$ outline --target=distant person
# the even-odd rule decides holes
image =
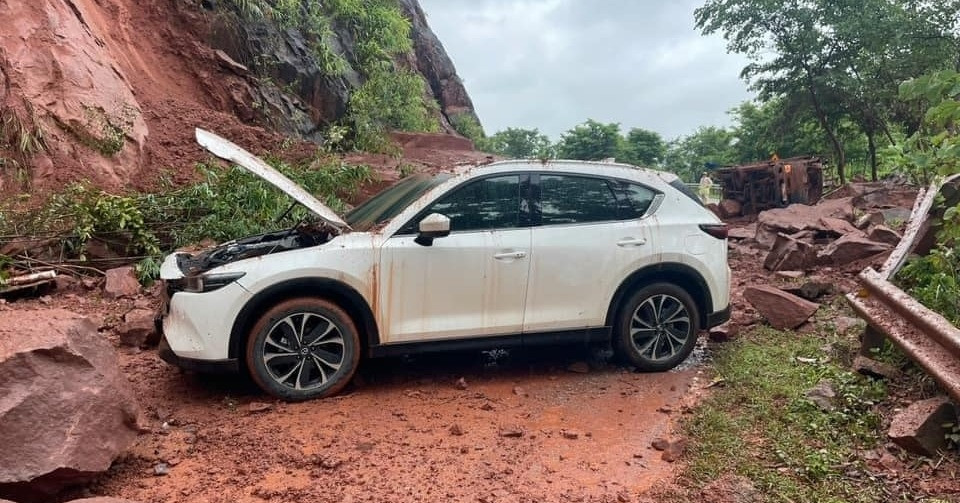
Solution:
[[[699,185],[699,191],[701,200],[705,202],[708,200],[713,183],[712,179],[709,177],[708,173],[704,172],[700,180]]]

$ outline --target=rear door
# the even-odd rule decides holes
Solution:
[[[529,175],[516,173],[490,176],[461,184],[429,205],[382,246],[379,282],[380,317],[383,326],[381,340],[386,343],[419,341],[521,333],[528,276],[531,233],[529,226]],[[450,236],[435,239],[431,247],[414,243],[419,220],[432,213],[440,213],[452,219]]]
[[[651,230],[650,219],[642,218],[658,196],[657,192],[638,184],[587,175],[551,172],[534,174],[532,182],[534,205],[533,209],[532,252],[530,258],[530,274],[523,328],[526,337],[545,332],[603,326],[610,297],[625,277],[639,266],[656,260],[658,245]]]

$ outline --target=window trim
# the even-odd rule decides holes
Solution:
[[[653,215],[660,206],[665,196],[663,192],[637,181],[622,178],[588,173],[570,172],[549,172],[540,171],[531,173],[531,215],[532,227],[539,228],[552,228],[564,226],[571,227],[637,221],[642,221]],[[640,217],[585,222],[567,223],[543,224],[541,211],[542,207],[542,194],[540,180],[541,175],[600,179],[606,182],[617,203],[619,212],[621,203],[631,204],[617,184],[623,183],[639,185],[654,193],[654,197],[646,211]]]
[[[415,236],[418,232],[403,232],[413,222],[417,222],[430,214],[430,207],[442,198],[467,185],[488,179],[509,176],[519,176],[519,221],[517,227],[509,227],[489,229],[451,231],[451,235],[459,235],[495,231],[503,231],[519,229],[527,229],[532,227],[532,206],[531,171],[505,171],[497,173],[491,173],[467,179],[449,189],[425,204],[424,208],[418,212],[397,229],[391,238],[396,237]]]

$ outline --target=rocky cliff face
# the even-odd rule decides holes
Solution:
[[[176,180],[206,156],[193,143],[192,130],[199,125],[221,133],[256,151],[273,150],[288,136],[322,142],[324,128],[345,115],[352,94],[366,79],[358,67],[356,31],[334,18],[324,44],[345,63],[338,72],[326,72],[317,61],[314,38],[267,15],[254,19],[242,16],[238,2],[202,0],[6,0],[0,4],[0,34],[0,176],[7,191],[31,179],[35,187],[56,187],[81,178],[111,188],[148,185],[165,172]],[[417,0],[398,0],[397,5],[410,22],[413,51],[398,58],[397,65],[423,75],[426,98],[437,101],[436,121],[451,133],[449,118],[458,114],[474,114],[471,101],[449,57],[427,24]]]

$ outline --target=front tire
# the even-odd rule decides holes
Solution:
[[[279,303],[267,311],[254,326],[249,335],[244,358],[251,377],[258,386],[269,394],[288,401],[297,401],[330,396],[342,390],[353,376],[359,363],[360,351],[359,337],[352,319],[337,305],[326,300],[317,298],[296,298]]]
[[[620,309],[613,338],[616,351],[621,358],[641,371],[665,371],[675,367],[687,358],[694,348],[699,330],[699,315],[696,303],[684,289],[670,283],[656,283],[640,289],[630,296]]]

